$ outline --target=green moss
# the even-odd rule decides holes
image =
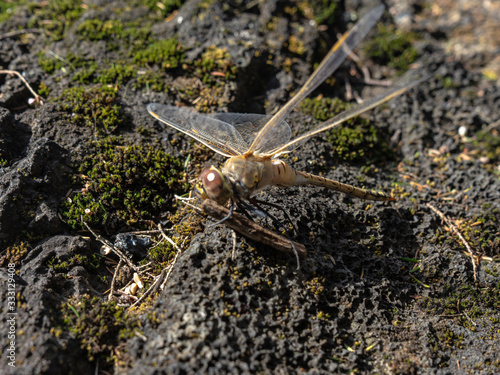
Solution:
[[[41,51],[38,55],[38,62],[41,68],[48,74],[53,74],[57,71],[61,71],[66,74],[76,71],[80,68],[84,68],[87,69],[90,65],[94,65],[94,71],[97,66],[93,60],[87,60],[80,56],[74,54],[70,52],[65,56],[60,56],[53,53],[49,54],[45,51]]]
[[[169,264],[174,258],[177,252],[174,248],[173,245],[166,241],[163,241],[160,245],[150,248],[148,252],[148,258],[155,266],[155,271],[159,274],[162,269],[166,268]]]
[[[159,73],[149,70],[137,74],[137,83],[133,86],[136,88],[140,88],[144,87],[148,90],[151,90],[159,92],[165,91],[167,89],[167,85],[165,82],[165,78]]]
[[[47,267],[52,269],[58,273],[66,273],[76,266],[82,266],[86,268],[89,272],[96,271],[100,267],[103,257],[95,252],[92,256],[88,256],[80,254],[75,254],[71,257],[67,259],[63,260],[54,257],[47,262]]]
[[[428,314],[455,316],[457,320],[466,328],[475,329],[471,322],[480,317],[496,316],[496,311],[497,307],[500,302],[500,283],[484,288],[478,289],[471,286],[465,285],[454,288],[450,286],[445,295],[441,295],[435,298],[431,297],[427,297],[418,302]]]
[[[145,48],[136,50],[133,56],[134,62],[144,66],[152,64],[156,64],[162,69],[172,69],[177,67],[184,61],[185,55],[182,47],[178,42],[176,38],[171,38],[165,40],[157,41],[150,44]]]
[[[491,264],[493,265],[485,266],[484,268],[484,272],[496,278],[498,278],[500,275],[500,267],[495,264]]]
[[[38,94],[44,98],[47,98],[49,95],[52,89],[43,82],[41,82],[38,87]]]
[[[80,38],[93,41],[104,40],[110,40],[121,37],[124,32],[124,26],[120,20],[108,20],[102,21],[99,19],[87,19],[81,23],[78,27],[76,31]]]
[[[72,81],[77,82],[83,84],[95,83],[97,80],[96,74],[97,68],[98,70],[97,64],[89,64],[89,65],[80,70],[73,75],[72,80]]]
[[[295,6],[290,5],[283,8],[283,13],[289,18],[296,20],[302,18],[313,21],[319,25],[337,26],[340,21],[339,19],[342,15],[342,8],[339,1],[335,0],[317,0],[313,1],[298,1]],[[274,30],[274,26],[275,20],[266,26],[271,30]]]
[[[150,147],[128,146],[121,147],[106,141],[94,144],[94,152],[85,157],[80,164],[79,173],[76,184],[87,186],[82,193],[74,195],[71,199],[64,203],[62,209],[62,214],[73,228],[82,228],[80,218],[82,214],[86,221],[95,227],[130,226],[138,226],[145,221],[157,219],[159,215],[171,210],[173,194],[182,194],[190,187],[185,180],[183,172],[184,168],[182,162],[161,150]]]
[[[50,36],[53,40],[61,40],[76,20],[80,18],[84,10],[81,0],[52,0],[45,2],[33,2],[27,5],[32,16],[27,24],[27,28],[37,28],[47,30]]]
[[[19,265],[21,261],[28,252],[29,244],[26,242],[20,242],[6,248],[0,257],[0,266],[5,267],[11,263],[17,264]]]
[[[194,62],[195,72],[198,77],[206,84],[209,86],[213,86],[220,83],[224,84],[228,80],[232,80],[236,78],[237,69],[229,52],[225,49],[219,48],[215,46],[211,46],[202,54],[201,58]],[[220,77],[223,79],[221,83]]]
[[[480,151],[482,156],[484,156],[488,158],[487,168],[491,169],[493,172],[500,162],[500,132],[496,131],[487,130],[477,132],[473,145]],[[496,169],[497,174],[499,169]]]
[[[334,147],[333,151],[337,158],[347,161],[355,161],[368,160],[372,163],[379,163],[395,159],[395,152],[389,147],[388,139],[383,137],[375,126],[371,125],[368,120],[360,117],[356,117],[335,128],[327,133],[328,140]],[[324,121],[345,110],[350,108],[350,104],[343,102],[336,98],[306,98],[302,103],[300,108],[303,112],[312,116],[321,121]]]
[[[378,34],[374,38],[367,41],[364,49],[367,56],[375,60],[380,64],[386,64],[395,69],[401,74],[407,70],[409,65],[415,61],[418,56],[418,51],[411,45],[416,36],[412,33],[407,33],[396,29],[391,25],[378,24]]]
[[[114,50],[124,51],[132,49],[136,46],[141,46],[148,41],[150,32],[150,25],[143,20],[139,20],[125,23],[118,19],[112,19],[102,20],[96,18],[86,20],[79,25],[76,31],[81,40],[101,41],[102,40],[106,42],[107,51],[116,51]]]
[[[440,345],[443,349],[452,348],[463,349],[463,335],[459,335],[455,334],[452,330],[448,329],[444,329],[444,330],[438,332],[437,336],[440,343]],[[442,349],[438,351],[442,352]]]
[[[64,65],[64,62],[60,60],[53,58],[48,57],[43,51],[38,54],[38,63],[41,68],[48,74],[53,74],[56,70],[60,70]]]
[[[315,15],[314,18],[317,24],[336,25],[342,13],[341,9],[338,2],[330,0],[321,0],[313,2],[313,11]]]
[[[0,1],[0,22],[4,22],[10,18],[16,11],[18,7],[26,3],[26,1],[21,0],[16,2],[8,1]]]
[[[112,370],[113,362],[117,359],[115,350],[119,343],[125,339],[133,337],[135,332],[139,330],[139,324],[137,318],[129,314],[127,309],[118,306],[113,302],[104,302],[96,297],[91,298],[88,296],[80,296],[61,305],[58,313],[54,314],[52,319],[55,327],[50,330],[55,336],[70,335],[76,338],[80,342],[80,347],[86,354],[90,361],[99,361],[101,369]]]
[[[137,5],[143,5],[149,8],[149,9],[158,13],[160,17],[166,17],[176,10],[180,8],[184,1],[178,0],[164,0],[160,1],[156,0],[143,0],[137,2]]]
[[[99,132],[111,132],[124,125],[125,119],[125,115],[117,101],[117,97],[118,89],[115,87],[101,86],[88,88],[80,87],[74,87],[64,90],[61,96],[55,99],[59,106],[58,110],[67,112],[67,118],[71,123],[94,128]]]
[[[116,63],[118,64],[113,64],[107,69],[101,71],[97,77],[97,81],[104,84],[117,84],[121,85],[125,83],[136,75],[136,70],[133,66]]]
[[[484,211],[481,216],[475,216],[468,220],[464,220],[458,223],[457,227],[469,245],[475,249],[480,249],[484,255],[491,257],[498,255],[498,250],[500,247],[500,212],[494,209],[487,209],[483,207]],[[457,248],[465,251],[467,250],[464,243],[455,233],[441,232],[440,241],[447,243],[453,248]]]

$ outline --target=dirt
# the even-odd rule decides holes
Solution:
[[[295,258],[238,236],[234,259],[232,231],[173,199],[189,191],[193,180],[205,165],[219,165],[224,159],[154,119],[146,110],[147,103],[155,102],[193,107],[202,112],[227,111],[271,114],[298,90],[342,31],[378,3],[374,1],[342,2],[329,20],[325,9],[294,1],[235,2],[192,1],[180,2],[68,2],[60,0],[30,4],[10,3],[0,27],[0,67],[21,72],[30,85],[44,97],[43,103],[28,104],[33,95],[18,77],[0,74],[0,270],[2,277],[2,374],[100,374],[267,373],[494,374],[500,372],[499,342],[500,318],[500,94],[498,62],[498,6],[495,2],[438,1],[430,5],[420,1],[390,3],[381,23],[406,32],[419,57],[409,64],[434,74],[415,88],[363,116],[368,120],[345,125],[342,131],[317,135],[285,159],[295,168],[357,186],[384,191],[397,197],[395,202],[361,201],[317,187],[271,188],[258,197],[284,209],[270,211],[291,234],[293,240],[304,244],[309,253],[297,271]],[[363,46],[378,35],[375,29],[356,51],[360,60],[347,62],[312,95],[320,112],[325,99],[374,96],[385,88],[365,83],[361,67],[367,67],[373,80],[396,79],[402,65],[365,54]],[[308,114],[294,111],[287,120],[294,132],[311,128],[319,122]],[[123,291],[132,281],[135,266],[146,285],[134,296]],[[120,247],[129,261],[121,261],[113,252],[103,255],[103,238]],[[168,272],[168,282],[132,307],[135,301]],[[161,242],[160,223],[178,247]],[[274,229],[270,221],[257,217],[258,224]]]

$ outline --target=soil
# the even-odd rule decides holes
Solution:
[[[17,76],[0,74],[0,244],[2,358],[0,374],[113,374],[266,373],[495,374],[500,372],[500,165],[499,4],[495,2],[449,1],[390,1],[380,23],[391,29],[388,45],[395,48],[407,35],[417,58],[407,64],[433,74],[427,81],[363,116],[365,120],[344,125],[344,130],[319,134],[285,158],[295,168],[357,186],[384,191],[398,198],[393,202],[362,201],[318,187],[271,188],[257,197],[283,209],[268,208],[295,241],[304,244],[309,254],[298,271],[295,258],[238,235],[234,243],[232,231],[173,198],[191,190],[193,178],[206,166],[219,164],[225,159],[151,117],[145,107],[151,102],[193,107],[202,112],[273,113],[299,89],[339,35],[379,1],[344,1],[335,10],[297,1],[75,1],[57,0],[39,3],[6,2],[0,26],[0,68],[18,71],[44,100],[32,103],[33,94]],[[319,123],[309,115],[331,115],[330,98],[367,98],[383,91],[382,80],[398,79],[404,57],[369,54],[368,44],[384,31],[376,27],[348,61],[310,97],[315,100],[293,112],[287,120],[295,134]],[[135,293],[129,291],[135,271],[146,285]],[[124,259],[102,247],[106,239],[121,249]],[[167,243],[158,230],[159,223],[176,246]],[[274,229],[271,221],[257,217],[258,224]],[[157,279],[166,280],[163,289],[153,287]],[[375,83],[367,85],[366,67]],[[155,290],[137,302],[151,286]]]

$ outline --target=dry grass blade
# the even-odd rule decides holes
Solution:
[[[477,267],[474,254],[472,249],[461,233],[456,226],[452,223],[450,219],[435,207],[428,203],[426,205],[439,216],[442,220],[446,222],[449,227],[457,234],[460,239],[464,244],[470,256],[473,268],[474,276],[474,282],[478,283],[477,282]]]
[[[26,80],[19,72],[11,70],[0,70],[0,74],[6,74],[15,75],[19,77],[30,91],[34,96],[37,103],[43,104],[44,102],[43,98],[35,92],[28,82]]]

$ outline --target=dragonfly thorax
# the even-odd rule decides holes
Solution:
[[[271,159],[254,155],[241,155],[232,157],[227,160],[222,169],[222,174],[232,187],[233,195],[236,199],[248,199],[252,194],[261,190],[270,185],[273,179],[273,169]]]

